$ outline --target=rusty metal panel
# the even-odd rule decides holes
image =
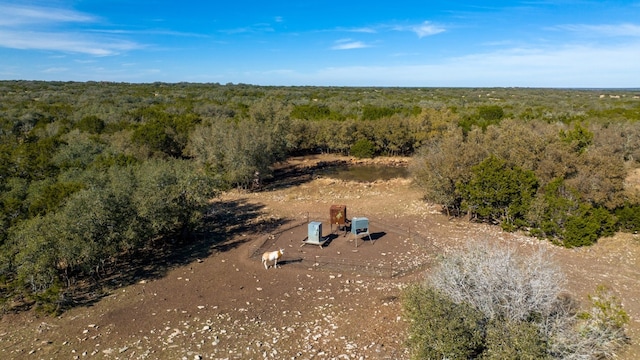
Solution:
[[[330,208],[330,221],[331,225],[335,225],[344,226],[346,222],[347,217],[346,210],[346,205],[332,205]]]

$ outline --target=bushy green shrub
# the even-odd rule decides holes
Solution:
[[[361,139],[351,146],[350,150],[350,154],[355,157],[360,158],[373,158],[375,153],[375,149],[373,143],[367,139]]]
[[[104,130],[105,126],[104,121],[95,115],[90,115],[83,118],[75,124],[75,127],[81,131],[87,132],[93,134],[100,134]]]
[[[517,167],[511,167],[503,160],[491,155],[478,165],[472,167],[472,178],[467,182],[457,182],[456,187],[463,199],[462,207],[481,219],[481,220],[500,223],[506,229],[513,229],[526,224],[524,218],[537,191],[538,183],[534,173]]]
[[[331,112],[328,106],[319,104],[303,104],[294,106],[290,114],[291,118],[297,119],[310,120],[319,120],[326,119],[330,118]]]
[[[117,258],[126,252],[141,250],[149,246],[153,240],[173,236],[178,237],[189,234],[201,221],[205,209],[216,192],[216,187],[211,178],[193,163],[185,160],[169,159],[165,160],[149,160],[143,163],[125,167],[113,166],[104,171],[99,169],[85,175],[88,182],[87,186],[80,186],[75,183],[55,183],[44,187],[32,201],[34,216],[19,223],[11,228],[6,243],[1,247],[3,264],[0,268],[0,276],[14,279],[13,296],[23,296],[49,312],[59,309],[60,296],[64,290],[63,284],[69,284],[69,276],[94,276],[104,261]]]
[[[478,108],[478,117],[485,120],[492,121],[497,121],[501,120],[504,116],[504,111],[502,107],[498,105],[483,105]]]
[[[405,317],[410,320],[408,345],[412,352],[412,359],[467,359],[476,357],[483,351],[483,339],[484,317],[481,312],[464,303],[457,304],[435,289],[418,285],[413,285],[406,289],[403,296],[403,306]]]
[[[471,131],[473,127],[477,127],[484,131],[491,125],[498,125],[504,116],[504,110],[498,105],[483,105],[478,108],[476,114],[467,115],[459,120],[458,124],[463,130],[465,134]]]
[[[497,320],[493,320],[488,323],[485,340],[486,346],[481,358],[484,360],[501,360],[508,359],[539,360],[552,358],[548,353],[548,345],[546,339],[542,335],[538,326],[535,324],[527,322],[518,322]]]
[[[560,137],[562,141],[570,145],[573,150],[578,153],[583,153],[589,145],[593,144],[594,134],[585,127],[578,123],[577,122],[574,126],[573,130],[568,131],[560,130]]]
[[[619,228],[623,231],[632,232],[636,232],[640,231],[640,204],[632,204],[626,203],[622,208],[616,209],[615,214],[618,220]]]
[[[563,232],[562,240],[562,244],[567,247],[574,247],[587,246],[596,243],[598,238],[613,235],[616,229],[616,220],[614,216],[609,213],[606,209],[594,207],[587,204],[581,204],[577,215],[568,218]]]
[[[533,227],[531,231],[532,235],[551,239],[566,247],[577,247],[590,245],[596,242],[598,238],[612,235],[617,229],[616,218],[605,209],[593,206],[589,203],[582,200],[580,195],[577,191],[566,185],[562,179],[557,179],[546,185],[536,200],[528,217],[531,221]]]

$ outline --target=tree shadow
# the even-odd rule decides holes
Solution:
[[[244,198],[239,200],[214,202],[204,216],[200,225],[196,230],[185,234],[177,234],[156,239],[148,246],[142,249],[126,254],[114,260],[104,267],[103,274],[92,281],[87,281],[85,285],[77,287],[74,292],[77,296],[72,296],[71,306],[89,306],[98,301],[112,290],[133,284],[143,280],[150,280],[162,278],[172,269],[205,259],[214,253],[229,251],[253,239],[253,235],[257,235],[272,231],[286,224],[290,220],[282,219],[276,219],[264,216],[264,205],[260,204],[249,203]]]

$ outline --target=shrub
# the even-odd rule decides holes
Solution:
[[[546,185],[536,200],[528,216],[534,229],[530,232],[535,236],[554,239],[563,246],[570,247],[577,247],[591,245],[600,237],[612,235],[616,229],[616,218],[604,208],[595,207],[581,199],[580,194],[574,189],[566,185],[562,179],[557,179]]]
[[[502,107],[498,105],[487,105],[478,107],[478,117],[485,120],[493,121],[497,121],[501,120],[504,116],[504,111]]]
[[[432,288],[415,285],[405,290],[403,300],[403,307],[405,315],[410,321],[408,345],[412,350],[412,358],[417,359],[466,359],[475,357],[482,351],[483,329],[483,315],[479,311],[464,303],[457,304],[440,292]]]
[[[351,146],[350,150],[350,154],[358,158],[374,158],[374,144],[370,141],[366,139],[359,139],[355,144]]]
[[[502,319],[510,321],[524,321],[533,317],[550,315],[555,309],[558,298],[563,290],[565,279],[560,269],[551,262],[549,256],[541,250],[527,257],[519,256],[511,249],[481,244],[469,247],[466,251],[455,254],[445,259],[429,278],[429,283],[457,303],[467,303],[479,310],[490,319]]]
[[[549,359],[604,359],[614,357],[616,352],[629,341],[623,330],[630,319],[618,301],[608,288],[599,287],[594,295],[589,297],[591,307],[580,313],[576,302],[563,290],[564,276],[542,250],[527,256],[519,255],[509,249],[479,244],[444,259],[424,284],[410,286],[405,290],[403,300],[404,312],[410,323],[408,344],[415,359]]]
[[[498,105],[489,105],[487,106],[480,106],[477,110],[477,114],[469,115],[461,119],[458,124],[463,130],[465,134],[471,131],[473,127],[478,127],[484,131],[491,125],[498,125],[504,116],[504,110]]]
[[[467,182],[457,182],[456,187],[463,199],[462,206],[483,220],[499,222],[506,229],[511,229],[525,224],[524,218],[537,191],[538,183],[534,173],[517,167],[511,167],[503,160],[491,155],[482,162],[472,168],[472,178]]]
[[[616,209],[615,214],[618,220],[619,227],[622,231],[635,232],[640,231],[640,204],[625,204],[623,208]]]
[[[587,310],[583,311],[556,329],[551,344],[550,352],[555,358],[568,359],[608,359],[616,357],[616,352],[623,348],[629,341],[624,329],[630,320],[628,315],[610,289],[604,286],[598,286],[594,295],[589,296],[590,306]]]
[[[494,320],[488,324],[485,341],[486,348],[482,355],[482,359],[494,359],[498,360],[507,359],[527,359],[534,360],[550,358],[547,349],[547,341],[541,334],[538,327],[534,323],[524,322],[500,321]]]
[[[563,240],[562,244],[566,247],[574,247],[587,246],[596,243],[598,238],[613,235],[616,228],[616,219],[608,211],[602,208],[593,207],[587,204],[582,204],[579,208],[579,214],[568,218],[562,235]]]
[[[104,130],[105,126],[104,121],[97,116],[91,115],[82,118],[75,126],[78,129],[82,131],[94,134],[100,134]]]
[[[570,145],[573,151],[577,153],[583,153],[589,145],[590,146],[593,142],[594,134],[586,128],[579,124],[575,124],[573,131],[567,131],[561,130],[559,135],[561,140],[566,143]]]

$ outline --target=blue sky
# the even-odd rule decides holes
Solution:
[[[83,81],[154,82],[207,82],[270,85],[472,87],[510,86],[525,87],[640,87],[640,1],[527,0],[519,1],[350,1],[344,0],[300,1],[156,1],[140,0],[10,1],[0,0],[0,79]]]

